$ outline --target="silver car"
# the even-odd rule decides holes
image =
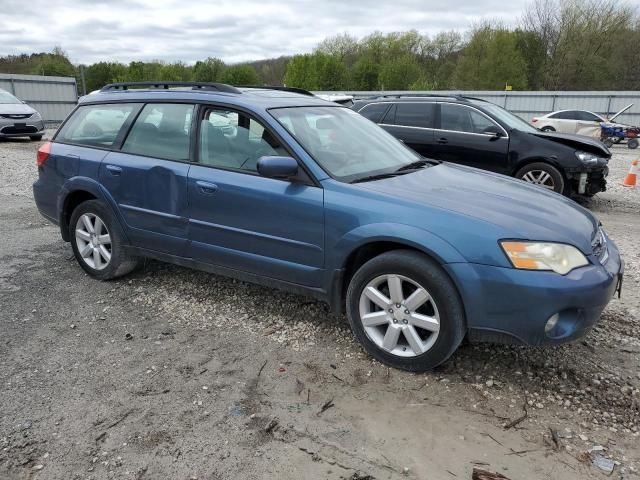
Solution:
[[[0,89],[0,138],[5,137],[28,137],[33,140],[41,140],[44,133],[45,125],[40,113],[5,90]]]

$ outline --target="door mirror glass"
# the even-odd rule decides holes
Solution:
[[[259,174],[265,177],[272,178],[277,178],[284,179],[293,177],[298,174],[298,163],[294,158],[285,156],[262,156],[257,163],[257,169]]]

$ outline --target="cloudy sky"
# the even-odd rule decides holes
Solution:
[[[166,61],[181,60],[189,63],[211,56],[218,57],[231,63],[311,51],[317,43],[328,36],[346,32],[360,38],[376,30],[385,32],[415,29],[423,33],[433,34],[443,30],[465,30],[472,24],[483,19],[499,19],[508,24],[516,23],[528,0],[394,0],[381,2],[368,0],[228,0],[189,2],[185,0],[0,0],[0,55],[49,51],[58,44],[66,50],[74,63],[89,63],[108,60],[124,61],[161,59]]]

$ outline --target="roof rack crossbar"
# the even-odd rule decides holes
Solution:
[[[310,96],[314,96],[314,94],[307,90],[301,88],[281,86],[257,85],[240,85],[239,88],[251,88],[262,89],[283,91],[305,95]]]
[[[213,90],[226,93],[233,93],[238,94],[242,93],[240,90],[233,86],[221,83],[205,82],[173,81],[146,81],[142,82],[121,82],[108,84],[101,88],[101,92],[121,90],[127,90],[131,87],[149,87],[157,89],[168,89],[172,87],[192,87],[193,90]]]

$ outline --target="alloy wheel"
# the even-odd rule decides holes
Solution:
[[[532,184],[539,185],[550,190],[555,190],[555,184],[552,176],[547,172],[543,170],[531,170],[526,173],[522,176],[522,180]]]
[[[112,251],[111,237],[106,225],[97,215],[90,213],[86,213],[80,216],[76,224],[75,234],[75,238],[77,249],[83,261],[90,267],[96,270],[101,270],[107,267],[111,261]]]
[[[416,282],[402,275],[388,274],[376,277],[367,284],[361,293],[359,305],[360,318],[366,334],[380,349],[401,357],[414,357],[423,354],[433,347],[438,337],[440,329],[440,315],[434,299],[427,290]]]

